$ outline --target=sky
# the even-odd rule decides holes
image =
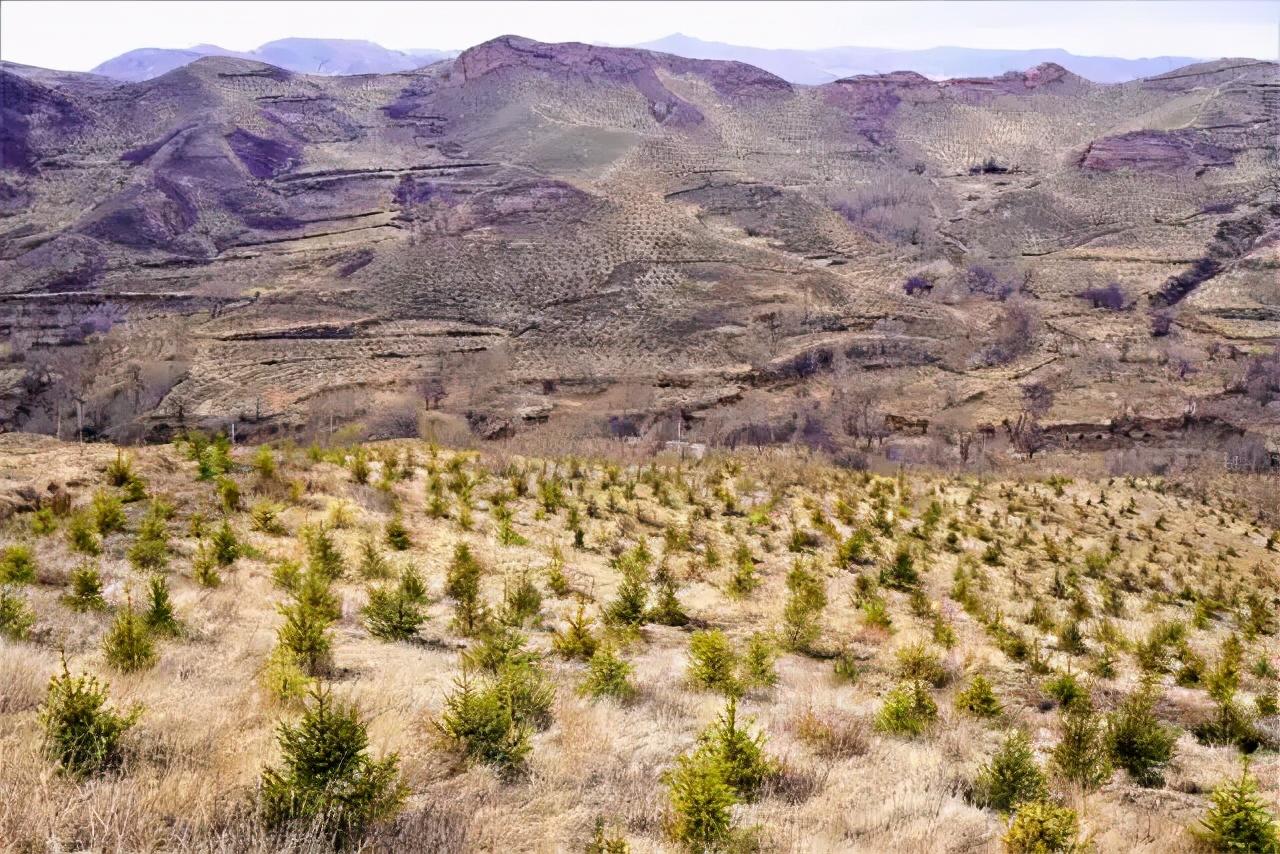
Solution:
[[[250,50],[268,41],[289,36],[366,39],[390,48],[461,49],[507,33],[547,41],[579,41],[621,45],[645,42],[677,32],[709,41],[770,48],[857,46],[914,49],[941,46],[1018,49],[1061,48],[1077,54],[1136,58],[1159,56],[1280,58],[1280,0],[1095,0],[1091,2],[956,2],[628,2],[353,2],[333,0],[183,2],[112,0],[0,0],[0,59],[61,70],[85,70],[129,50],[144,47],[186,48],[203,42],[234,50]]]

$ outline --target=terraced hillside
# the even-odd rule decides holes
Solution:
[[[822,434],[821,445],[845,446],[904,424],[943,424],[952,457],[965,433],[1019,420],[1026,385],[1048,388],[1053,398],[1034,413],[1048,443],[1124,446],[1154,434],[1185,445],[1251,436],[1264,446],[1277,435],[1280,368],[1265,358],[1280,337],[1276,191],[1280,80],[1275,63],[1226,60],[1120,85],[1096,85],[1051,65],[992,79],[933,81],[907,71],[802,87],[746,65],[505,36],[417,72],[347,77],[305,76],[246,60],[213,56],[139,84],[4,65],[4,143],[0,184],[0,326],[9,341],[0,414],[5,427],[71,435],[76,430],[122,438],[167,435],[184,425],[236,423],[245,432],[382,412],[381,434],[403,434],[425,405],[487,437],[551,423],[576,431],[645,432],[664,417],[714,442]]]
[[[129,452],[11,433],[0,444],[0,850],[322,851],[337,843],[377,852],[707,851],[832,852],[1046,851],[1159,852],[1274,850],[1280,795],[1277,689],[1280,532],[1259,523],[1254,505],[1156,478],[989,478],[850,472],[793,451],[717,454],[693,463],[672,458],[544,459],[447,450],[419,441],[309,448],[235,447],[203,437]]]

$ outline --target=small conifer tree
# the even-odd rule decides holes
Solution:
[[[360,840],[371,826],[394,816],[402,806],[407,791],[398,778],[398,757],[393,753],[377,761],[369,756],[366,726],[355,707],[334,700],[325,689],[315,688],[301,720],[295,725],[280,723],[277,736],[283,754],[281,766],[264,768],[261,789],[262,810],[267,825],[279,829],[297,826],[332,840],[338,847],[346,847]]]
[[[991,760],[980,768],[974,787],[974,799],[979,805],[1005,813],[1011,812],[1023,803],[1037,801],[1047,797],[1048,789],[1045,777],[1036,761],[1029,739],[1023,731],[1015,730],[1008,735]]]
[[[365,626],[373,636],[390,641],[408,640],[416,635],[425,618],[419,604],[397,587],[374,587],[369,590],[369,600],[363,611]]]
[[[610,697],[621,700],[629,699],[635,692],[630,680],[634,667],[617,655],[611,645],[606,644],[597,648],[588,665],[588,675],[580,689],[584,695],[597,698]]]
[[[388,520],[384,528],[386,542],[393,549],[397,551],[404,551],[410,548],[412,543],[408,530],[400,516],[396,514]]]
[[[552,641],[554,650],[565,659],[591,660],[599,645],[599,641],[592,629],[593,619],[585,614],[585,603],[579,602],[575,613],[567,619],[565,627],[556,631]]]
[[[1226,781],[1214,789],[1210,799],[1211,806],[1193,833],[1212,850],[1223,852],[1249,852],[1253,854],[1280,854],[1280,824],[1267,807],[1266,802],[1259,793],[1258,784],[1246,764],[1239,778]]]
[[[106,659],[110,664],[123,672],[132,672],[149,668],[154,665],[157,654],[144,617],[136,613],[130,599],[124,608],[119,611],[111,628],[104,637],[103,648]]]
[[[163,575],[155,574],[148,579],[148,604],[142,618],[148,630],[157,635],[173,637],[180,635],[182,628],[173,609],[167,580]]]
[[[937,707],[924,682],[915,681],[901,683],[887,694],[883,704],[875,720],[876,727],[885,733],[912,737],[920,734],[937,719]]]
[[[5,548],[0,554],[0,585],[7,584],[27,584],[34,583],[36,579],[36,563],[34,553],[30,547],[24,544],[15,544]]]
[[[1153,686],[1147,686],[1123,700],[1114,712],[1106,717],[1106,741],[1111,762],[1127,771],[1132,779],[1141,786],[1156,787],[1163,785],[1163,770],[1173,758],[1177,734],[1173,729],[1162,726],[1154,713],[1157,696]]]
[[[78,565],[72,572],[70,580],[71,591],[64,600],[68,606],[74,610],[82,612],[107,609],[107,604],[102,594],[102,579],[96,564],[85,561]]]
[[[1051,765],[1056,775],[1066,782],[1078,788],[1083,795],[1098,788],[1110,778],[1113,770],[1107,748],[1106,735],[1101,718],[1086,700],[1063,707],[1061,718],[1062,737],[1051,753]]]
[[[824,581],[801,560],[797,559],[787,577],[786,583],[790,595],[784,609],[782,632],[782,639],[787,648],[799,652],[809,652],[821,633],[821,615],[827,604],[827,595]]]
[[[212,534],[210,553],[218,566],[225,567],[234,563],[241,553],[241,546],[228,521],[224,519],[220,527]]]
[[[71,676],[64,659],[61,674],[51,678],[45,700],[39,709],[38,718],[44,731],[45,751],[65,772],[78,776],[86,776],[117,764],[121,757],[119,742],[124,733],[136,723],[141,714],[141,707],[136,707],[126,714],[121,714],[107,706],[108,688],[91,675]]]
[[[14,641],[23,641],[29,638],[36,619],[34,611],[14,589],[0,584],[0,635]]]
[[[702,852],[720,849],[731,838],[733,830],[732,808],[740,801],[734,790],[725,780],[722,764],[714,755],[698,752],[678,757],[674,768],[667,773],[664,778],[668,788],[672,814],[669,829],[671,837],[691,852]]]
[[[91,514],[82,510],[74,514],[69,521],[66,534],[68,542],[72,549],[79,553],[91,556],[95,556],[101,553],[101,540]]]
[[[1073,809],[1056,805],[1046,800],[1038,800],[1023,804],[1015,814],[1003,838],[1006,849],[1011,854],[1055,854],[1072,851],[1079,832],[1077,815]]]
[[[737,676],[738,656],[726,635],[719,628],[695,632],[690,636],[688,676],[693,684],[706,690],[717,691],[731,697],[739,696],[742,692],[742,686]]]
[[[975,717],[982,718],[991,718],[998,717],[1001,713],[1002,709],[989,680],[981,674],[975,674],[968,685],[956,695],[955,705],[958,710]]]
[[[278,630],[277,637],[279,644],[290,651],[297,659],[304,672],[313,677],[327,672],[332,663],[332,639],[327,629],[331,621],[330,615],[318,607],[302,602],[296,602],[280,606],[280,611],[285,620]]]

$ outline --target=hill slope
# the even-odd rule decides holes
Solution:
[[[5,381],[5,424],[66,434],[78,401],[91,433],[162,434],[188,423],[239,420],[243,431],[380,410],[386,431],[408,430],[423,399],[487,437],[542,422],[629,434],[671,414],[712,441],[768,441],[799,436],[828,448],[912,433],[947,442],[969,433],[1086,448],[1231,440],[1276,432],[1280,386],[1263,356],[1280,336],[1275,243],[1280,216],[1276,193],[1277,65],[1225,60],[1125,84],[1099,86],[1052,64],[996,77],[933,81],[907,71],[801,88],[753,66],[640,51],[502,37],[415,72],[347,77],[308,76],[239,57],[205,57],[147,82],[110,86],[0,71],[6,108],[0,194],[0,327],[14,344]],[[1048,389],[1029,411],[1024,386]]]

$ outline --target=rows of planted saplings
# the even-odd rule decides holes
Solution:
[[[1263,566],[1242,567],[1231,549],[1207,559],[1185,535],[1175,542],[1163,514],[1146,523],[1135,501],[1109,502],[1106,487],[1066,500],[1066,480],[1001,485],[969,481],[912,481],[810,467],[753,472],[735,457],[688,466],[519,461],[487,469],[476,456],[417,446],[295,450],[258,447],[248,466],[236,463],[227,440],[194,434],[181,443],[214,511],[185,513],[191,583],[214,588],[243,556],[266,560],[282,596],[277,642],[262,673],[266,688],[302,715],[279,725],[280,764],[264,769],[255,803],[266,826],[350,845],[401,810],[407,796],[395,755],[374,759],[358,709],[330,695],[340,582],[366,586],[362,622],[370,635],[390,643],[413,642],[427,619],[429,581],[412,561],[411,513],[462,534],[445,568],[443,592],[453,611],[448,630],[466,640],[456,683],[434,725],[447,749],[513,783],[525,776],[534,732],[552,726],[556,684],[527,634],[538,627],[545,591],[571,605],[550,643],[553,654],[582,663],[577,691],[600,702],[634,702],[632,655],[646,645],[646,623],[689,629],[687,681],[724,697],[724,711],[662,777],[670,799],[665,832],[690,851],[752,846],[757,829],[737,826],[735,807],[781,790],[789,769],[768,748],[767,735],[737,711],[741,697],[769,701],[782,652],[830,661],[831,678],[852,687],[873,676],[892,680],[869,727],[856,718],[806,712],[794,721],[794,734],[820,756],[849,759],[865,752],[870,728],[889,739],[929,739],[949,682],[954,710],[1006,731],[1002,743],[968,787],[971,801],[1006,818],[1003,840],[1010,851],[1066,851],[1080,842],[1080,821],[1071,806],[1123,771],[1136,786],[1161,787],[1179,732],[1156,715],[1165,682],[1205,689],[1216,711],[1191,727],[1203,743],[1236,745],[1245,754],[1273,745],[1259,721],[1276,716],[1276,673],[1266,650],[1276,630],[1275,581]],[[181,642],[185,630],[168,594],[180,508],[149,488],[122,454],[85,507],[42,507],[26,523],[31,538],[59,536],[82,558],[61,600],[71,610],[108,610],[94,558],[112,535],[126,534],[128,560],[146,579],[144,594],[119,606],[102,642],[105,661],[123,673],[151,667],[165,643]],[[63,664],[39,713],[50,757],[69,774],[88,777],[120,765],[122,737],[145,710],[115,711],[96,676],[71,674]],[[282,517],[307,497],[306,480],[288,476],[321,462],[338,463],[352,481],[382,494],[387,518],[345,549],[336,534],[355,526],[350,505],[335,502],[323,520],[299,529],[303,560],[278,558],[243,535],[245,524],[267,543],[292,539]],[[1058,706],[1058,741],[1040,756],[989,672],[958,673],[942,659],[956,644],[961,620],[1042,683],[1045,707]],[[1247,766],[1215,791],[1196,835],[1218,850],[1275,851],[1277,827]],[[786,598],[775,619],[740,638],[685,614],[680,586],[693,578],[716,584],[727,605],[756,597],[775,567],[785,567]],[[489,538],[498,549],[529,545],[531,521],[564,526],[563,548],[553,535],[544,569],[507,575],[498,600],[485,595],[493,573],[465,538]],[[0,566],[0,629],[11,639],[29,638],[38,620],[20,590],[36,579],[35,551],[20,541],[5,548]],[[605,550],[620,532],[631,544],[612,548],[613,596],[598,603],[570,567],[572,554]],[[1093,691],[1131,664],[1141,686],[1103,711]],[[923,637],[874,663],[863,648],[885,642],[905,624]],[[587,850],[626,851],[625,835],[601,819]],[[1140,635],[1126,632],[1134,612],[1165,614]],[[1129,480],[1128,493],[1162,492],[1162,485]],[[1223,637],[1211,661],[1197,651],[1212,636]],[[836,626],[856,621],[860,645]],[[946,583],[943,566],[953,567],[945,596],[928,591]],[[1240,698],[1246,681],[1253,688],[1252,708]],[[246,503],[242,482],[258,497]]]

